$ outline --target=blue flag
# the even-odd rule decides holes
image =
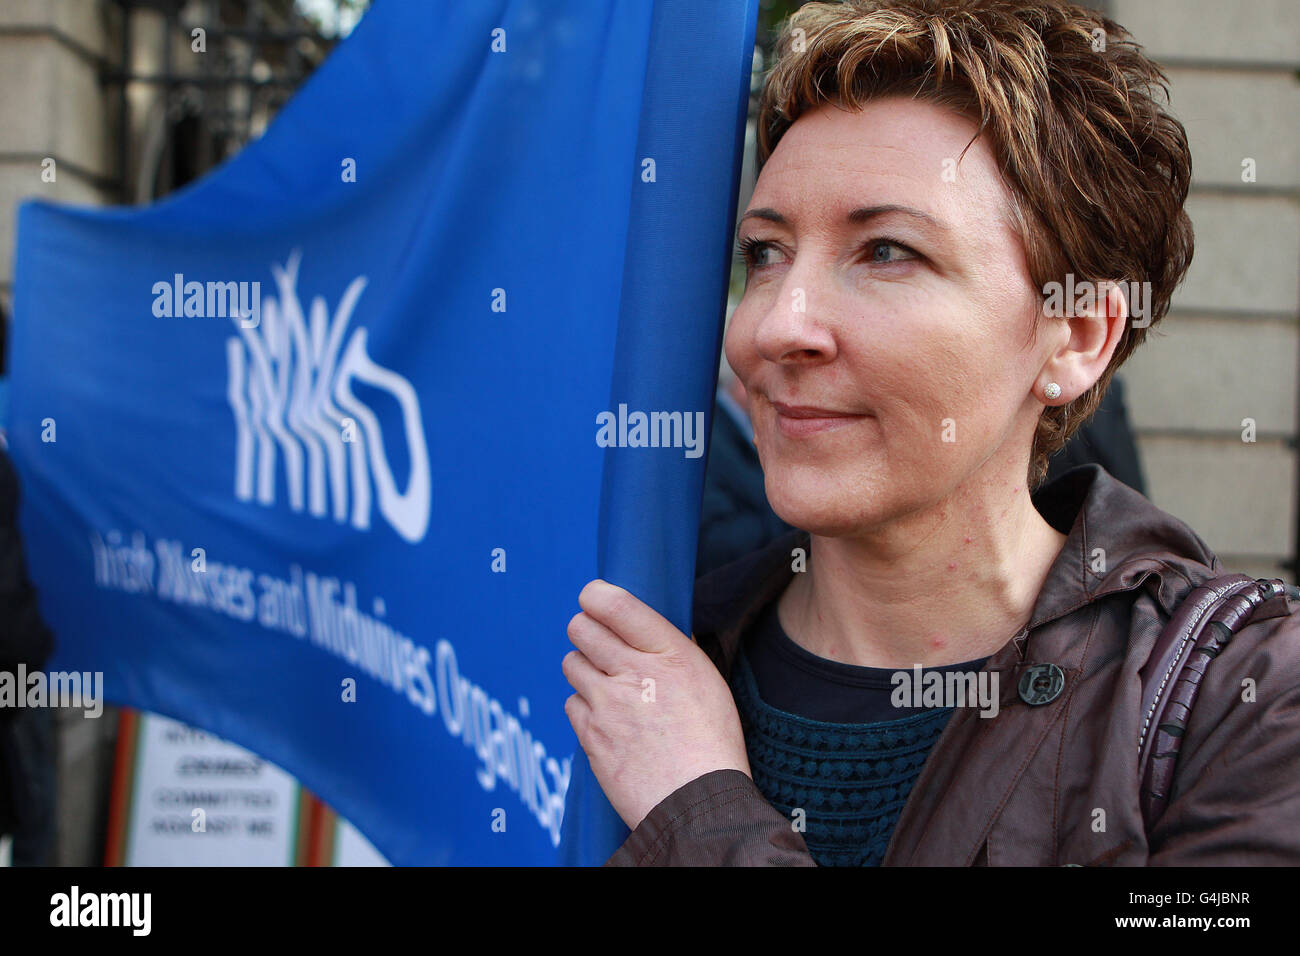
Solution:
[[[398,864],[601,863],[626,835],[584,763],[561,705],[572,691],[559,669],[581,586],[598,575],[629,588],[688,632],[696,534],[723,309],[758,1],[478,0],[451,4],[378,3],[258,140],[206,178],[145,209],[78,209],[31,201],[19,208],[12,351],[11,452],[23,482],[21,521],[42,609],[59,642],[50,670],[102,671],[107,699],[177,718],[241,744],[299,777]]]

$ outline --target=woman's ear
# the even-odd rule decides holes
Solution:
[[[1107,367],[1123,335],[1129,316],[1127,296],[1121,283],[1108,280],[1096,283],[1096,295],[1082,297],[1078,304],[1073,304],[1064,318],[1069,330],[1069,338],[1063,346],[1050,356],[1044,367],[1039,389],[1049,382],[1056,382],[1061,388],[1059,398],[1052,404],[1066,404],[1082,395],[1098,381]]]

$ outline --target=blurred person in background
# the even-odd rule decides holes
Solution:
[[[16,866],[42,866],[52,864],[55,817],[55,759],[53,717],[51,708],[6,706],[0,701],[0,837],[12,837],[12,863]],[[4,417],[0,417],[0,671],[16,681],[20,664],[28,674],[43,668],[54,647],[53,637],[39,613],[35,591],[28,576],[18,524],[19,479],[8,457],[3,436]],[[0,306],[0,383],[5,383],[8,316]],[[26,694],[26,687],[15,687],[16,693]],[[0,405],[0,416],[7,410]]]
[[[764,477],[756,449],[744,386],[724,361],[720,371],[710,439],[701,515],[696,572],[697,578],[762,547],[792,529],[769,507],[764,488]]]

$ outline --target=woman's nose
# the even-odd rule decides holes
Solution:
[[[825,363],[833,359],[836,351],[835,337],[825,318],[827,311],[813,283],[809,282],[806,270],[792,269],[781,288],[760,320],[755,337],[756,348],[765,360],[788,365]]]

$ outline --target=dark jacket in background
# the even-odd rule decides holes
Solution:
[[[53,716],[50,708],[0,708],[0,834],[13,834],[12,861],[15,866],[41,866],[50,864],[54,840],[55,777]],[[35,591],[28,576],[18,524],[18,476],[0,445],[0,671],[16,675],[20,663],[29,673],[43,668],[54,647],[53,636],[40,617]],[[27,688],[19,686],[18,693],[25,693]]]
[[[763,473],[755,447],[734,416],[721,402],[715,402],[700,524],[696,576],[705,574],[765,545],[792,528],[773,512],[766,498]]]
[[[0,671],[13,672],[20,662],[29,670],[40,669],[53,651],[53,636],[42,620],[38,610],[35,591],[28,577],[18,525],[18,477],[5,452],[0,448]],[[0,724],[9,716],[5,709],[0,708]]]
[[[1095,414],[1068,440],[1066,446],[1050,459],[1048,473],[1045,483],[1053,481],[1079,465],[1094,463],[1099,464],[1113,477],[1123,482],[1140,493],[1147,494],[1135,440],[1129,424],[1123,382],[1114,376]]]

